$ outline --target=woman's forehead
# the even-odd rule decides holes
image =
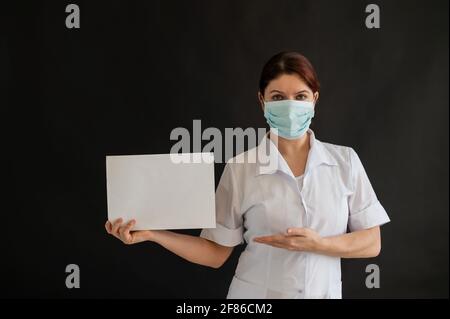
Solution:
[[[286,93],[296,93],[302,90],[306,90],[310,91],[310,90],[306,83],[296,74],[283,74],[270,81],[266,89],[266,92],[269,93],[273,90],[277,90]]]

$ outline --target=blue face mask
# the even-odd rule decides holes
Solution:
[[[274,101],[264,102],[265,107],[264,111],[264,115],[269,125],[272,129],[278,129],[277,135],[287,139],[296,139],[304,135],[310,126],[311,121],[314,116],[314,103],[309,101],[289,100],[280,100],[278,101]]]

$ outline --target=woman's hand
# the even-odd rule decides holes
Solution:
[[[128,245],[146,241],[151,241],[158,244],[179,256],[191,262],[215,268],[219,268],[229,257],[233,251],[233,247],[223,246],[207,239],[197,236],[187,235],[165,230],[130,231],[135,224],[134,219],[123,225],[123,220],[120,218],[112,223],[107,220],[105,227],[108,233],[119,239],[124,243]]]
[[[106,231],[120,240],[125,244],[129,245],[139,243],[145,241],[152,241],[153,235],[153,231],[146,230],[144,231],[131,231],[131,229],[135,224],[135,220],[131,220],[124,225],[121,217],[112,223],[107,221],[105,225]]]
[[[376,226],[371,228],[356,231],[339,235],[327,237],[321,237],[318,233],[311,229],[305,228],[291,228],[287,230],[286,234],[278,234],[269,236],[255,237],[254,241],[272,246],[295,251],[304,251],[313,252],[325,255],[346,258],[371,258],[379,255],[381,248],[380,226]]]
[[[266,236],[256,237],[254,239],[255,242],[261,243],[269,245],[280,248],[296,251],[306,251],[313,252],[322,250],[323,243],[323,239],[318,233],[311,229],[307,228],[289,228],[285,234],[278,234]]]

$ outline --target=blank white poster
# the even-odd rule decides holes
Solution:
[[[180,163],[174,159],[174,154],[140,155],[126,155],[106,156],[107,185],[108,218],[111,222],[120,217],[126,222],[135,218],[136,223],[132,230],[181,229],[216,228],[215,205],[214,160],[213,153],[184,153],[184,158],[191,156],[196,158],[196,162]]]

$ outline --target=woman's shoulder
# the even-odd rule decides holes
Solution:
[[[331,152],[336,153],[340,153],[338,154],[349,152],[352,148],[352,147],[344,145],[331,143],[318,140],[315,140],[324,146],[325,148]]]

